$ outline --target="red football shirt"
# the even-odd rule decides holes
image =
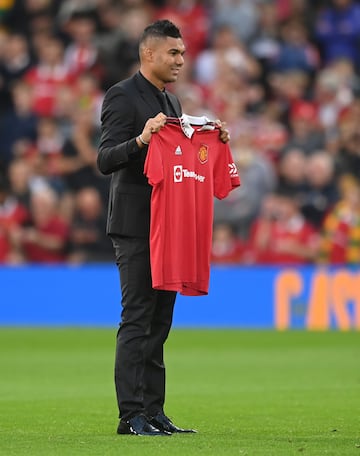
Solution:
[[[153,288],[176,291],[184,295],[204,295],[208,293],[213,217],[213,196],[222,199],[233,189],[241,184],[228,144],[224,144],[219,138],[219,130],[202,130],[197,126],[191,138],[185,136],[180,125],[168,123],[159,133],[152,135],[145,164],[144,170],[149,182],[153,187],[151,201],[150,247],[152,282]]]

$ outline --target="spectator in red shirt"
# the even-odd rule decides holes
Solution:
[[[22,249],[25,261],[37,263],[59,263],[65,261],[67,256],[67,249],[69,233],[69,227],[65,221],[57,214],[58,208],[58,198],[55,192],[49,188],[45,187],[34,192],[31,197],[31,223],[28,227],[20,228],[12,233],[12,238],[18,247]]]
[[[244,246],[239,238],[236,234],[236,230],[228,223],[218,223],[214,226],[213,233],[213,239],[211,253],[211,264],[237,264],[241,263],[244,250]]]
[[[253,226],[249,242],[249,251],[247,255],[250,261],[259,264],[296,265],[305,264],[313,261],[316,254],[318,239],[318,235],[314,229],[304,218],[299,210],[296,200],[290,194],[278,192],[279,193],[269,195],[265,198],[261,214]]]
[[[0,263],[13,263],[17,262],[16,258],[17,258],[16,250],[12,242],[11,235],[11,231],[22,225],[28,220],[28,213],[24,206],[22,206],[11,192],[8,184],[4,178],[0,175]]]
[[[71,40],[65,50],[64,59],[70,73],[76,77],[84,72],[89,71],[101,78],[103,73],[103,69],[99,59],[99,55],[97,47],[95,43],[96,23],[94,16],[91,12],[83,11],[75,11],[64,25],[64,29],[68,34]]]
[[[64,46],[60,39],[53,37],[47,37],[42,43],[38,50],[39,63],[27,72],[24,79],[33,87],[33,109],[35,113],[41,116],[50,116],[55,115],[55,101],[56,91],[64,85],[70,85],[73,81],[72,75],[64,60]]]
[[[190,58],[193,59],[204,49],[207,43],[210,21],[208,14],[202,2],[194,1],[170,0],[160,9],[156,15],[156,19],[168,19],[175,23],[182,31],[183,36],[187,46],[187,52]]]

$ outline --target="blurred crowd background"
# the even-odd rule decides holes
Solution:
[[[231,134],[231,148],[243,184],[224,200],[214,202],[213,263],[256,264],[359,264],[360,257],[360,2],[353,0],[152,0],[0,0],[0,264],[45,263],[79,263],[113,261],[112,246],[105,233],[108,179],[97,172],[96,160],[100,129],[100,110],[105,91],[113,84],[138,70],[138,39],[145,25],[159,18],[168,18],[180,27],[187,49],[185,66],[177,83],[167,87],[179,96],[186,114],[203,115],[226,122]]]

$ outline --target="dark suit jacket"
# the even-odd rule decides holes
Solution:
[[[97,162],[99,170],[106,175],[112,173],[110,188],[107,227],[107,234],[140,237],[149,237],[151,188],[143,171],[147,147],[141,149],[137,146],[136,138],[142,131],[147,120],[162,111],[160,102],[157,98],[156,94],[140,74],[136,73],[135,75],[112,86],[105,95],[103,103],[101,119],[102,123],[102,133]],[[170,102],[177,116],[181,116],[181,107],[177,98],[172,94],[168,92]]]

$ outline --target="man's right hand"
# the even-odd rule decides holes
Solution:
[[[156,117],[150,118],[148,119],[141,134],[141,136],[144,142],[149,143],[152,135],[152,133],[158,132],[165,124],[166,122],[166,115],[161,112],[160,113],[155,116]]]

